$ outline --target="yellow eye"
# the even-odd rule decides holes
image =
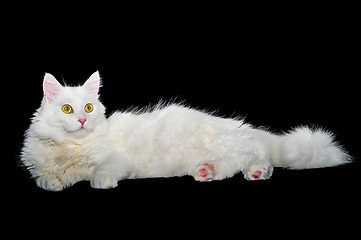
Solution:
[[[89,103],[85,105],[84,110],[88,113],[92,112],[93,110],[93,105]]]
[[[67,114],[69,114],[73,112],[73,110],[71,106],[67,104],[63,106],[62,107],[62,111]]]

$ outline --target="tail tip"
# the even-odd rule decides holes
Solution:
[[[281,147],[281,154],[282,162],[284,162],[285,167],[296,169],[317,168],[330,167],[350,163],[353,159],[342,146],[334,140],[334,135],[333,133],[323,129],[311,129],[308,127],[301,127],[293,130],[284,136]]]

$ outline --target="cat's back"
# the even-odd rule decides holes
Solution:
[[[209,115],[199,111],[177,104],[172,104],[167,106],[156,105],[155,107],[123,112],[114,112],[108,119],[110,127],[110,132],[116,133],[120,132],[132,134],[142,133],[142,135],[147,134],[146,130],[151,133],[157,131],[166,131],[170,133],[184,128],[185,127],[189,128],[196,127],[208,117]]]
[[[115,112],[112,116],[108,118],[109,130],[109,136],[121,150],[127,152],[132,155],[141,151],[146,151],[148,155],[156,147],[159,151],[163,151],[177,145],[181,142],[189,142],[189,140],[204,135],[200,132],[203,131],[207,115],[201,112],[177,104],[161,107],[155,107],[151,110],[141,111]]]

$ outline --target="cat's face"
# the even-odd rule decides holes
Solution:
[[[41,116],[41,121],[50,129],[47,131],[53,131],[53,135],[59,135],[79,138],[84,137],[93,131],[101,122],[105,120],[105,108],[98,99],[98,92],[100,85],[100,80],[99,73],[95,72],[84,84],[83,86],[77,87],[64,87],[50,74],[46,74],[44,78],[43,88],[44,92],[44,97],[40,114]],[[55,139],[58,136],[54,136]]]

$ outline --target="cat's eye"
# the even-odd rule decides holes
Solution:
[[[89,103],[87,104],[86,104],[84,108],[85,112],[89,113],[93,111],[93,105]]]
[[[66,104],[62,106],[62,110],[64,113],[69,114],[73,112],[73,110],[71,106],[67,104]]]

